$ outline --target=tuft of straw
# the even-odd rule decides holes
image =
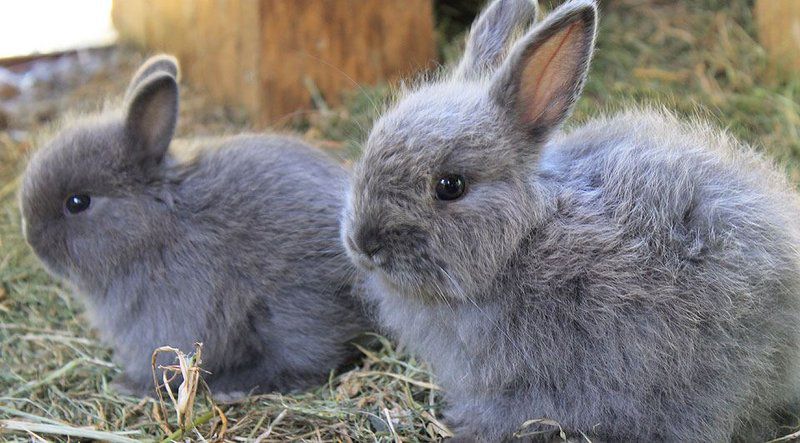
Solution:
[[[198,425],[207,423],[215,417],[219,418],[220,427],[212,429],[212,434],[204,439],[210,441],[223,441],[228,423],[224,413],[214,402],[209,390],[201,378],[202,352],[202,343],[195,343],[194,352],[188,355],[179,349],[169,346],[163,346],[158,348],[152,353],[151,364],[154,386],[158,399],[158,409],[153,408],[160,427],[169,435],[163,440],[168,441],[184,436],[190,431],[195,430]],[[202,384],[205,388],[205,395],[210,404],[210,410],[201,416],[194,420],[194,408],[198,390]],[[178,364],[163,366],[157,365],[158,356],[162,354],[174,354]],[[172,429],[168,420],[168,410],[164,397],[166,391],[176,418],[177,430]],[[176,380],[181,380],[176,393],[172,390]],[[160,382],[158,376],[159,370],[162,376]]]

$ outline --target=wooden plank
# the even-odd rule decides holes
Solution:
[[[241,107],[261,125],[284,122],[289,117],[312,107],[308,83],[315,85],[331,105],[339,103],[343,92],[367,84],[393,80],[431,66],[436,57],[432,0],[387,1],[383,0],[114,0],[114,22],[124,39],[154,51],[171,52],[180,59],[186,79],[219,102]]]
[[[755,7],[755,14],[760,42],[767,50],[773,71],[781,77],[791,76],[796,79],[800,72],[800,0],[757,0]]]
[[[166,52],[174,54],[180,60],[183,74],[188,81],[204,90],[211,98],[221,103],[241,107],[251,115],[258,115],[260,109],[258,101],[259,94],[256,73],[258,57],[258,1],[248,0],[122,0],[114,2],[114,22],[124,39],[155,52]]]
[[[258,55],[258,3],[254,1],[240,0],[202,0],[194,1],[174,0],[182,6],[188,42],[181,39],[171,45],[177,49],[184,47],[188,48],[181,60],[182,64],[186,60],[187,78],[208,93],[213,99],[226,104],[240,106],[250,114],[257,115],[260,111],[258,84],[256,74]]]
[[[146,40],[145,24],[146,20],[146,5],[145,1],[130,1],[118,0],[113,2],[112,7],[112,19],[119,32],[121,40],[128,43],[145,44]]]
[[[310,79],[330,103],[340,103],[341,91],[357,88],[359,83],[372,84],[382,80],[391,80],[427,67],[435,57],[432,6],[430,0],[380,1],[348,0],[325,1],[313,0],[263,0],[261,15],[262,30],[260,76],[262,87],[262,102],[265,107],[264,115],[269,118],[285,118],[289,110],[310,108],[311,98],[304,78]]]

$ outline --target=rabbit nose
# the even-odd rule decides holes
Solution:
[[[370,227],[367,227],[359,230],[356,234],[355,243],[357,247],[355,249],[359,250],[367,256],[371,258],[379,251],[383,248],[380,242],[380,237],[378,229]]]

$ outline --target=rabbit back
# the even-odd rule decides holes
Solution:
[[[709,423],[707,438],[728,440],[730,435],[713,435],[716,431],[747,435],[750,426],[770,428],[770,413],[797,398],[800,309],[800,239],[796,215],[800,213],[797,196],[782,174],[748,148],[702,124],[681,124],[665,113],[634,111],[605,120],[599,120],[552,142],[545,150],[541,172],[546,182],[551,181],[557,195],[554,219],[533,239],[528,257],[535,257],[525,274],[535,293],[554,288],[552,301],[570,294],[572,307],[563,315],[579,324],[581,316],[592,320],[582,326],[589,335],[573,334],[569,349],[585,349],[586,372],[599,367],[614,368],[614,362],[636,362],[611,371],[606,387],[627,381],[630,397],[642,400],[638,411],[654,412],[646,405],[666,405],[655,423],[676,423],[669,436],[690,440],[705,416],[728,423]],[[593,328],[602,336],[614,338],[615,343],[592,343]],[[591,353],[607,354],[604,359],[591,359]],[[648,382],[638,386],[637,375]],[[647,422],[646,417],[636,417],[638,423]],[[560,310],[550,302],[553,313]]]

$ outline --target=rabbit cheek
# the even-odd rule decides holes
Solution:
[[[69,259],[64,242],[60,235],[48,235],[30,235],[27,240],[36,255],[45,267],[48,272],[55,277],[64,278],[68,277],[68,267]]]
[[[44,220],[37,218],[30,220],[23,218],[24,228],[24,238],[35,254],[44,265],[47,271],[51,274],[57,277],[65,277],[66,273],[65,265],[68,261],[65,244],[64,235],[64,227],[61,220]]]

